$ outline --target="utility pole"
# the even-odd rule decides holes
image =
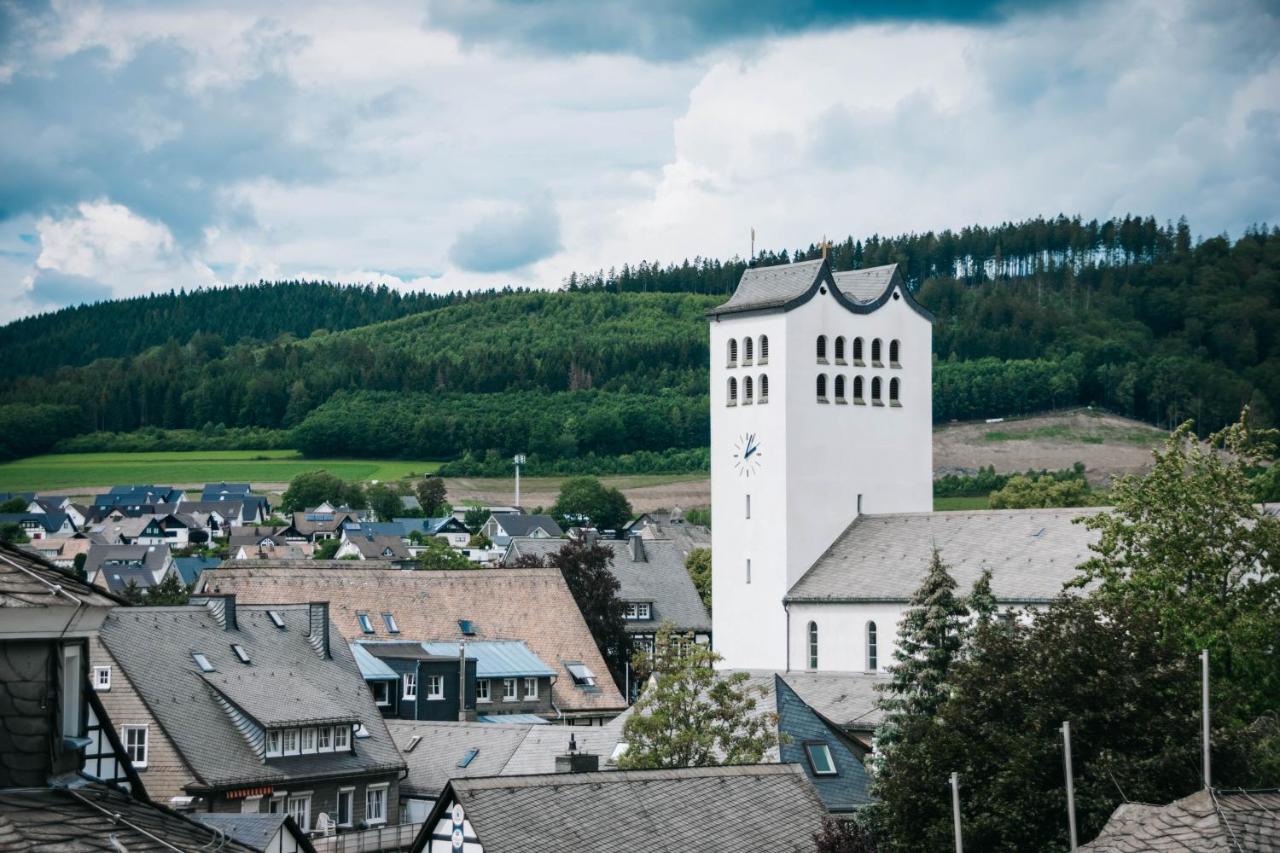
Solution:
[[[1203,776],[1205,789],[1211,789],[1211,757],[1210,710],[1209,683],[1209,651],[1205,649],[1201,652],[1202,674],[1202,722]]]
[[[514,456],[513,461],[515,468],[515,505],[518,509],[521,505],[520,488],[520,467],[526,463],[526,458],[525,454],[518,454]]]
[[[956,853],[963,853],[963,847],[961,825],[958,772],[952,772],[950,778],[952,793],[952,797],[955,843],[955,847]]]
[[[1075,808],[1074,799],[1074,791],[1070,726],[1069,720],[1062,723],[1062,733],[1063,737],[1067,803],[1070,843],[1070,851],[1076,851],[1078,846]]]

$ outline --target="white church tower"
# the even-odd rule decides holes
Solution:
[[[826,259],[746,270],[732,299],[710,312],[713,643],[727,668],[785,670],[788,658],[788,617],[783,601],[788,590],[861,513],[929,512],[932,503],[931,315],[910,296],[895,265],[833,274]]]

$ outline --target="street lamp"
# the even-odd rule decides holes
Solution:
[[[526,463],[526,456],[523,454],[517,454],[513,457],[513,461],[515,468],[515,507],[520,508],[520,467]]]

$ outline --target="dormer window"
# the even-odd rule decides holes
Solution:
[[[213,665],[203,653],[193,652],[192,655],[193,660],[200,669],[203,672],[207,673],[216,671]]]
[[[368,613],[362,612],[357,612],[357,618],[360,626],[363,632],[367,634],[373,634],[375,630],[371,619]]]
[[[231,644],[231,647],[237,658],[244,664],[250,664],[251,660],[249,655],[242,645],[238,644]]]
[[[578,663],[570,663],[566,665],[575,686],[586,687],[592,687],[596,686],[596,677],[592,671],[584,664]]]
[[[336,726],[333,731],[334,737],[334,750],[339,751],[350,750],[350,729],[344,725],[342,726]]]
[[[389,633],[399,633],[400,629],[392,613],[387,612],[382,614],[383,620],[386,628]]]
[[[265,752],[267,757],[277,757],[282,755],[282,730],[268,730],[266,737],[266,743]]]
[[[624,615],[624,619],[629,620],[648,620],[652,618],[651,613],[651,602],[632,602],[625,605]]]
[[[275,610],[268,610],[267,614],[274,626],[279,629],[285,629],[285,623],[280,613]]]

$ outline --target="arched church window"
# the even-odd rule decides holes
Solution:
[[[845,402],[846,378],[842,375],[837,375],[834,380],[834,392],[837,402]]]
[[[759,339],[759,364],[766,364],[768,359],[768,339],[766,335],[761,335]]]
[[[862,364],[864,357],[864,340],[860,337],[855,337],[853,340],[853,350],[852,357],[855,363]]]
[[[751,376],[746,376],[743,380],[743,391],[744,403],[750,404],[753,400],[753,380]]]
[[[864,380],[862,376],[855,376],[853,382],[853,396],[855,403],[863,403],[864,399]]]
[[[738,355],[738,343],[736,338],[729,338],[727,346],[727,360],[728,366],[732,367],[736,366]]]
[[[821,363],[825,363],[827,356],[827,339],[825,335],[818,335],[816,342],[816,358]]]
[[[873,404],[882,404],[882,383],[880,377],[873,377],[871,384],[871,396]]]
[[[825,402],[827,399],[827,378],[826,374],[819,374],[816,381],[816,393],[817,399],[821,402]]]
[[[900,392],[899,379],[894,378],[890,380],[889,389],[889,399],[891,404],[898,404],[900,400],[899,396]]]
[[[866,667],[867,671],[876,671],[878,668],[878,652],[877,627],[875,621],[869,621],[866,626]]]
[[[743,353],[743,365],[750,365],[753,360],[753,339],[750,337],[744,337],[742,341]]]
[[[895,339],[890,342],[889,353],[889,360],[892,365],[898,365],[900,360],[900,344],[899,340]]]
[[[759,385],[758,389],[759,393],[759,403],[766,403],[768,400],[768,391],[769,387],[767,374],[759,374]]]
[[[846,342],[844,336],[837,336],[834,340],[834,358],[839,364],[845,361],[845,346]]]
[[[808,668],[815,671],[818,667],[818,629],[815,622],[811,621],[808,624]]]
[[[727,404],[732,406],[737,404],[738,386],[736,378],[730,377],[727,384]]]
[[[882,344],[881,339],[877,338],[872,340],[871,351],[871,360],[874,366],[881,366]]]

